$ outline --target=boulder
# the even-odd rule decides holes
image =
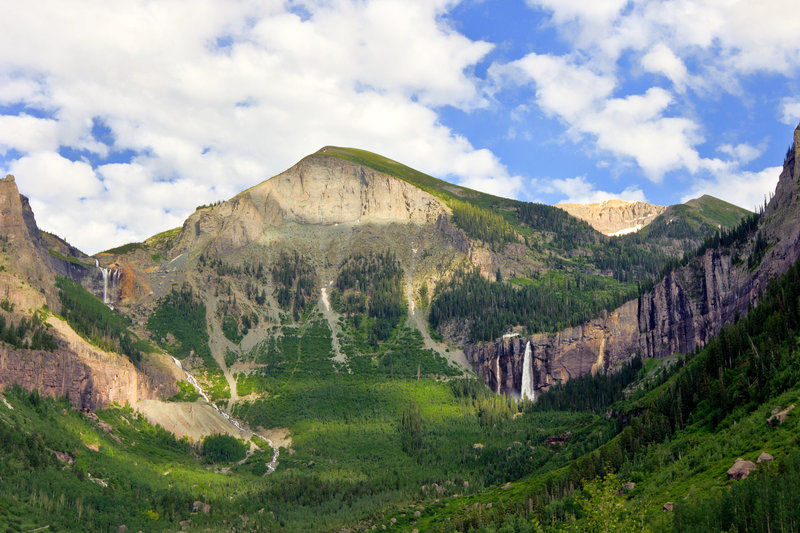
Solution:
[[[756,464],[750,461],[745,460],[741,458],[737,458],[732,467],[727,472],[730,479],[739,481],[747,478],[751,472],[757,468]]]
[[[785,421],[788,413],[795,409],[795,405],[793,404],[786,408],[776,413],[774,409],[772,416],[767,419],[767,423],[773,426],[778,425],[782,425]]]
[[[756,463],[759,464],[774,461],[774,457],[769,454],[765,452],[762,452],[757,459]]]

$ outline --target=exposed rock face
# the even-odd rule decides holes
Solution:
[[[800,147],[800,126],[795,132],[794,152],[786,161],[774,196],[763,216],[759,230],[772,246],[753,273],[743,264],[734,264],[731,250],[712,249],[693,259],[687,266],[672,272],[655,285],[651,291],[613,311],[606,319],[599,319],[553,334],[539,334],[526,338],[503,339],[487,344],[467,346],[464,351],[468,360],[492,389],[515,395],[520,393],[522,370],[521,360],[525,344],[529,339],[533,348],[536,390],[546,390],[552,384],[585,374],[607,369],[637,354],[648,357],[665,357],[675,353],[688,353],[704,345],[726,325],[732,323],[737,315],[742,316],[755,304],[771,279],[783,273],[800,258],[800,165],[796,164]],[[744,257],[752,248],[752,241],[739,250]]]
[[[178,254],[211,243],[217,253],[230,252],[258,240],[267,228],[291,222],[314,225],[411,223],[416,224],[431,224],[450,211],[445,205],[433,196],[404,181],[341,159],[325,155],[324,150],[305,158],[288,170],[240,194],[218,206],[199,209],[185,222],[175,250]]]
[[[730,479],[738,481],[745,479],[749,476],[751,472],[757,468],[757,465],[751,461],[748,461],[738,457],[727,473]]]
[[[52,315],[47,322],[59,348],[53,352],[15,349],[0,342],[0,389],[16,383],[28,390],[37,389],[41,394],[57,397],[67,396],[72,403],[82,409],[95,409],[116,402],[120,404],[133,403],[143,398],[153,398],[174,392],[176,378],[154,363],[149,369],[149,375],[140,371],[125,357],[93,347],[72,330],[67,323]],[[69,275],[77,279],[100,274],[97,268],[52,258],[48,252],[47,244],[39,231],[26,198],[19,194],[13,176],[0,180],[0,234],[3,238],[1,257],[5,271],[0,272],[0,300],[9,300],[11,311],[1,311],[7,319],[15,323],[47,305],[57,310],[60,304],[54,282],[56,274]]]
[[[598,231],[607,235],[621,235],[637,231],[647,225],[656,217],[666,210],[666,206],[660,206],[638,201],[630,202],[624,200],[614,199],[600,203],[586,204],[576,204],[564,203],[555,205],[575,217],[584,220]]]
[[[56,397],[67,396],[72,404],[79,408],[91,410],[110,405],[113,401],[123,405],[127,402],[134,403],[140,399],[157,397],[157,386],[148,378],[142,374],[124,357],[91,347],[79,338],[60,342],[61,348],[53,352],[24,350],[15,350],[0,344],[0,388],[16,384],[27,390],[37,389],[41,395]]]
[[[471,362],[476,372],[483,376],[485,381],[494,391],[519,396],[521,388],[524,351],[526,343],[530,340],[533,363],[533,386],[536,393],[546,390],[553,384],[588,373],[604,371],[613,365],[630,358],[631,351],[637,347],[638,333],[636,328],[638,307],[636,301],[631,301],[616,310],[604,319],[597,319],[580,326],[570,328],[554,334],[538,334],[528,337],[507,337],[490,344],[467,345],[464,350],[467,360]]]
[[[11,259],[10,270],[32,285],[46,290],[48,303],[54,304],[56,300],[54,290],[49,290],[53,285],[53,261],[48,253],[44,240],[40,234],[27,198],[19,193],[13,176],[9,175],[5,178],[0,179],[0,235],[7,240],[7,248],[3,248]]]

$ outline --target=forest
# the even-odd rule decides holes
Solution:
[[[362,338],[366,338],[369,344],[375,347],[378,342],[387,340],[405,314],[406,308],[403,290],[403,270],[391,251],[381,253],[357,254],[350,257],[340,267],[330,298],[332,307],[347,318],[355,332],[360,332]]]
[[[111,309],[79,284],[68,278],[58,277],[56,281],[61,305],[61,313],[73,329],[93,344],[101,348],[112,351],[117,351],[125,355],[135,364],[139,363],[142,358],[142,352],[150,351],[150,344],[145,340],[141,340],[130,331],[131,321],[128,317]]]
[[[156,341],[173,355],[181,359],[187,357],[192,352],[199,356],[209,368],[217,368],[216,362],[212,358],[208,342],[208,333],[206,327],[206,307],[199,298],[195,296],[194,291],[187,283],[180,287],[173,286],[170,292],[158,301],[157,305],[147,321],[147,327]],[[172,336],[176,340],[171,343],[167,341],[168,336]]]
[[[431,304],[429,320],[433,328],[437,328],[450,322],[467,325],[471,341],[489,341],[501,336],[515,326],[523,325],[529,334],[541,332],[555,331],[579,324],[597,315],[604,310],[611,310],[628,300],[638,296],[638,287],[630,284],[622,285],[606,277],[550,271],[538,279],[511,280],[520,284],[487,280],[478,272],[461,270],[437,288]]]

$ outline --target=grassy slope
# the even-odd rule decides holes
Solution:
[[[671,371],[671,376],[643,378],[641,391],[612,407],[624,427],[620,434],[561,471],[534,474],[505,490],[491,489],[472,497],[453,500],[448,510],[429,516],[423,527],[444,529],[449,518],[480,525],[499,524],[509,515],[521,513],[527,499],[540,495],[549,478],[559,480],[556,486],[563,488],[591,478],[610,468],[617,470],[622,480],[636,482],[635,489],[617,500],[621,508],[642,518],[655,531],[671,530],[673,516],[681,516],[681,529],[713,530],[721,527],[720,517],[740,523],[756,515],[755,521],[789,515],[798,502],[794,498],[769,493],[769,483],[757,475],[727,491],[731,484],[726,473],[738,456],[754,462],[762,451],[772,454],[788,485],[800,479],[796,461],[800,418],[793,410],[782,425],[768,425],[767,420],[777,406],[796,405],[800,399],[800,374],[797,369],[800,356],[800,307],[785,304],[800,301],[800,266],[795,266],[769,288],[757,307],[737,325],[727,328],[719,337]],[[556,519],[574,519],[585,526],[571,496],[557,496],[545,507],[537,507],[536,514],[546,523]],[[726,501],[744,502],[748,494],[758,502],[759,510],[725,509],[710,518],[708,513]],[[476,502],[510,510],[504,515],[476,517],[471,510]],[[675,515],[662,513],[663,504],[669,501],[676,505]],[[645,372],[653,373],[653,363],[647,362]]]
[[[742,217],[750,213],[750,211],[719,199],[708,195],[703,195],[702,197],[690,200],[684,204],[697,210],[698,215],[709,223],[715,224],[719,224],[725,227],[732,227],[736,225]]]

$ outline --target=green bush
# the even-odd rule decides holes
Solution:
[[[229,435],[223,434],[214,434],[206,437],[203,441],[202,454],[206,461],[215,463],[240,461],[246,457],[247,448],[244,442]]]

